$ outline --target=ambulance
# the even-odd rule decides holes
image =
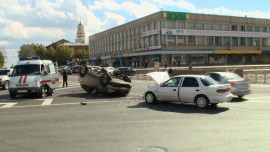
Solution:
[[[38,57],[26,57],[28,58],[22,57],[17,63],[11,75],[10,74],[9,89],[8,87],[10,96],[12,99],[16,98],[17,93],[18,94],[35,94],[39,97],[51,96],[55,89],[60,87],[59,86],[60,82],[59,81],[59,76],[58,72],[57,67],[52,61],[48,60],[42,60]]]

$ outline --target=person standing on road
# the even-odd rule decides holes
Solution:
[[[67,73],[65,69],[63,69],[63,87],[64,87],[66,83],[66,87],[68,87],[67,78]]]
[[[168,71],[169,76],[172,77],[172,71],[171,66]]]

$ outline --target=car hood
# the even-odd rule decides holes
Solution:
[[[167,72],[152,72],[145,75],[149,76],[159,84],[163,83],[161,82],[165,82],[165,81],[170,79],[170,78]]]

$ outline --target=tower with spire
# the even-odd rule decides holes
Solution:
[[[81,20],[77,27],[77,36],[76,43],[85,43],[85,36],[84,27],[81,22]]]

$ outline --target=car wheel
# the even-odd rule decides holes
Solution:
[[[145,102],[148,104],[152,104],[156,102],[156,97],[153,93],[149,92],[147,94],[146,92],[145,98]]]
[[[11,99],[15,99],[16,97],[16,93],[10,93],[10,95]]]
[[[39,93],[39,97],[44,98],[45,96],[45,91],[46,87],[43,85],[41,89],[41,92]]]
[[[104,73],[101,77],[101,82],[102,86],[106,86],[109,80],[110,80],[110,76],[106,73]]]
[[[241,99],[242,99],[243,95],[238,95],[238,98]]]
[[[88,71],[88,67],[85,65],[83,65],[80,70],[80,75],[81,77],[85,76],[86,72]]]
[[[201,108],[205,108],[209,105],[209,101],[207,97],[202,95],[200,95],[201,96],[198,96],[195,98],[195,102],[198,107]]]
[[[9,82],[7,81],[5,81],[4,84],[4,90],[7,90],[9,86]]]

